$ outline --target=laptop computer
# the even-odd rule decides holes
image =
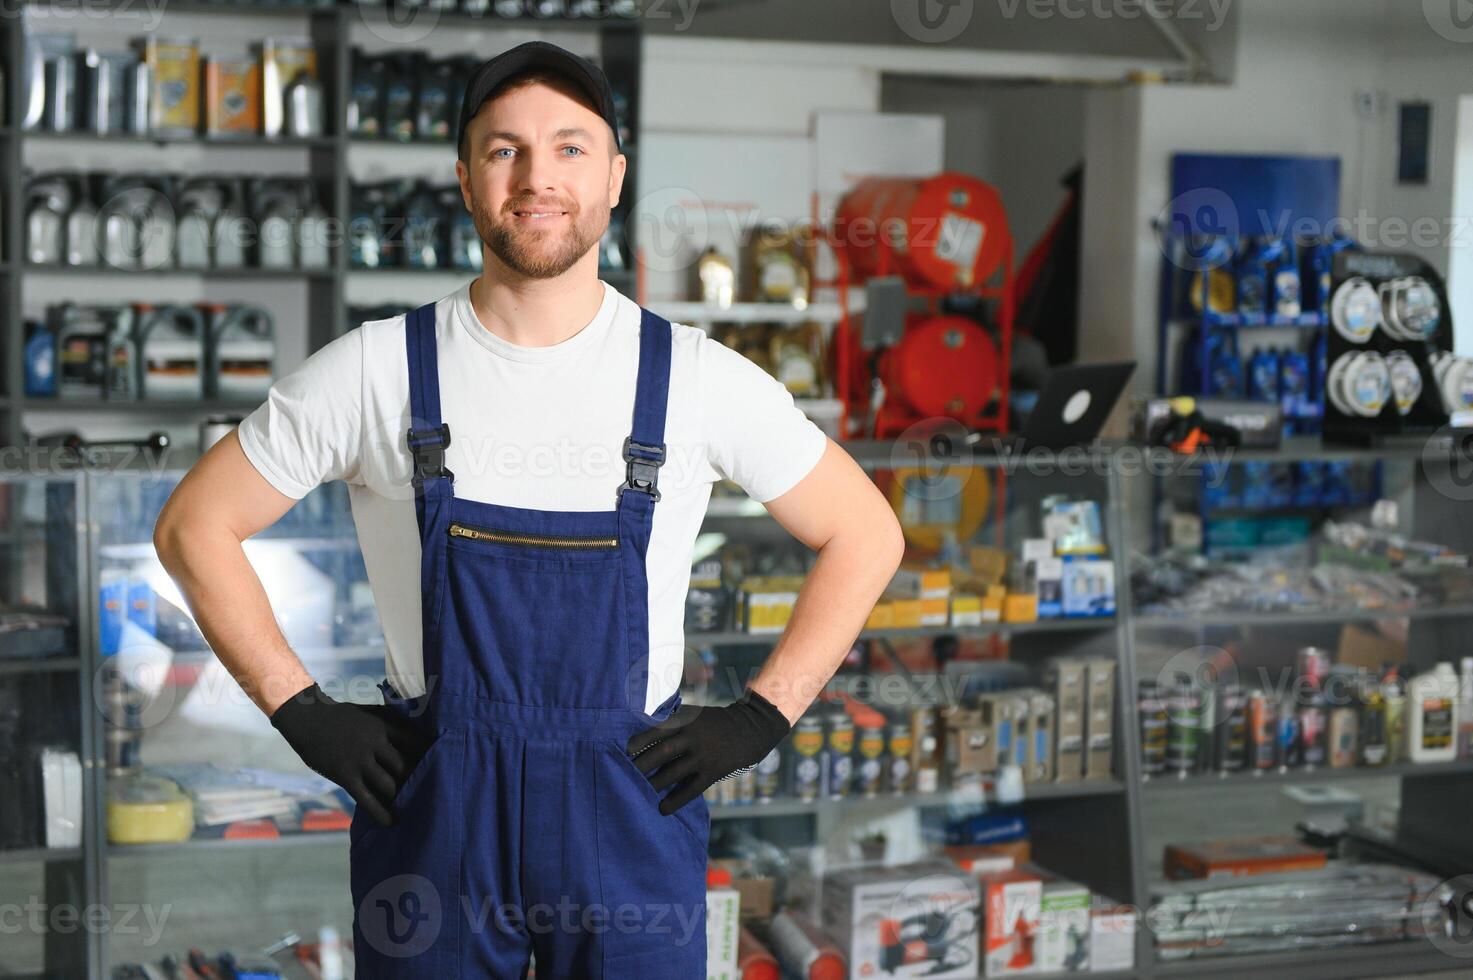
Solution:
[[[1013,452],[1035,448],[1058,450],[1087,444],[1095,440],[1122,393],[1136,366],[1135,361],[1114,363],[1071,365],[1052,370],[1033,408],[1028,415],[1019,434],[1001,437],[983,433],[974,433],[968,438],[974,450],[985,452],[992,447]]]

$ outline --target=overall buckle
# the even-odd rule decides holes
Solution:
[[[623,493],[627,490],[634,490],[648,494],[653,502],[659,501],[661,496],[657,486],[658,471],[665,459],[665,446],[661,445],[653,445],[634,442],[630,436],[624,440],[622,456],[626,464],[626,481],[618,489],[618,499],[622,499]]]
[[[410,428],[407,432],[406,440],[413,459],[413,470],[412,483],[417,487],[430,478],[443,477],[453,480],[454,474],[445,466],[445,451],[450,443],[450,432],[447,422],[437,427],[421,429]]]

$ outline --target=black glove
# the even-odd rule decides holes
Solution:
[[[364,705],[335,701],[314,683],[278,706],[269,719],[309,768],[346,790],[382,827],[393,825],[392,802],[401,784],[435,739],[388,705]]]
[[[679,783],[662,801],[659,810],[667,816],[704,792],[713,783],[753,768],[787,735],[792,723],[762,695],[748,689],[738,701],[723,707],[682,704],[672,715],[653,727],[632,735],[625,748],[657,791]]]

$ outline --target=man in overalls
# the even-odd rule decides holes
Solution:
[[[705,977],[706,788],[760,761],[783,737],[841,661],[899,561],[902,537],[888,503],[854,461],[804,416],[781,383],[697,329],[664,321],[599,280],[599,248],[627,168],[609,85],[600,68],[556,45],[531,41],[486,62],[470,79],[459,118],[457,176],[483,245],[484,274],[433,304],[348,331],[274,385],[266,402],[194,465],[160,514],[154,542],[215,652],[301,758],[356,799],[349,841],[357,976],[422,978],[523,977],[534,952],[538,978],[692,979]],[[680,704],[684,604],[694,547],[714,482],[734,481],[817,555],[786,634],[734,704]],[[384,704],[364,705],[328,695],[287,645],[241,545],[323,481],[345,480],[386,645]]]

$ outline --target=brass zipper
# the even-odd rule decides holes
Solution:
[[[580,549],[616,549],[619,543],[617,538],[601,537],[552,536],[523,534],[456,523],[452,523],[448,528],[450,536],[502,544],[537,547]]]

